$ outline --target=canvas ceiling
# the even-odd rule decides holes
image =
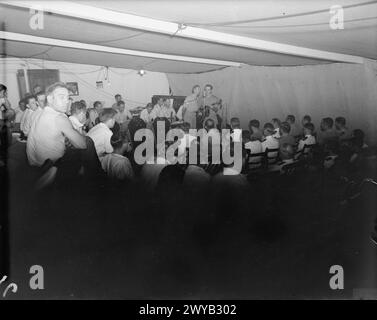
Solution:
[[[196,27],[280,43],[373,59],[377,59],[377,2],[359,0],[341,1],[190,1],[72,1],[72,3],[79,3],[120,13],[126,13],[165,21],[189,24]],[[277,66],[289,66],[331,63],[332,61],[264,51],[181,37],[177,35],[171,35],[130,28],[53,13],[44,15],[44,28],[40,30],[32,30],[29,25],[30,14],[29,9],[0,3],[0,22],[3,22],[1,30],[14,33],[111,47],[182,56],[230,61],[250,65]],[[13,57],[30,57],[42,59],[133,69],[142,69],[170,73],[196,73],[220,69],[224,66],[207,63],[198,63],[111,53],[10,40],[1,41],[0,54]],[[329,26],[330,15],[329,10],[332,4],[344,5],[344,30],[332,30]]]

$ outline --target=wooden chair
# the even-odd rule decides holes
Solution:
[[[271,165],[273,165],[277,163],[279,158],[279,148],[273,149],[269,149],[267,148],[265,152],[266,154],[266,163],[267,167]]]
[[[264,169],[265,160],[265,156],[266,156],[265,152],[251,154],[250,152],[247,153],[246,162],[246,171],[249,172],[253,172],[260,171]]]
[[[305,144],[307,145],[304,145],[303,149],[302,149],[295,154],[295,160],[308,160],[313,158],[314,150],[315,149],[317,145],[315,144],[310,144],[312,145]]]

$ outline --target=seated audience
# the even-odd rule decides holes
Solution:
[[[40,92],[44,91],[43,90],[42,87],[38,84],[34,86],[32,90],[32,94],[35,96]]]
[[[162,106],[160,106],[160,110],[158,110],[157,115],[158,117],[162,117],[166,118],[171,122],[175,121],[176,117],[176,113],[172,105],[170,99],[164,97]]]
[[[231,128],[232,130],[237,129],[241,129],[240,120],[238,117],[234,117],[232,118],[231,118],[230,122]]]
[[[135,117],[131,119],[128,126],[128,130],[129,140],[131,141],[133,149],[136,149],[137,146],[143,142],[137,141],[135,141],[134,138],[135,133],[140,129],[145,129],[146,127],[146,123],[141,119],[137,117]]]
[[[270,171],[280,171],[280,173],[284,173],[284,169],[283,169],[285,165],[290,164],[296,162],[294,158],[295,153],[294,149],[292,145],[288,143],[285,143],[281,145],[280,150],[280,162],[276,164],[269,168]]]
[[[347,140],[351,138],[351,132],[346,126],[346,119],[343,117],[337,117],[335,120],[335,125],[336,133],[338,136],[340,141],[342,141]]]
[[[74,129],[80,133],[80,134],[85,135],[86,133],[84,129],[84,126],[87,120],[86,115],[86,109],[85,105],[78,101],[75,101],[71,106],[71,113],[70,111],[71,116],[69,118]]]
[[[113,134],[111,130],[114,126],[115,122],[115,118],[117,111],[111,108],[103,109],[99,115],[99,123],[88,131],[87,136],[93,140],[97,154],[100,160],[105,155],[114,152],[113,148],[111,144],[111,138]]]
[[[82,100],[79,101],[86,106],[84,107],[87,108],[87,106],[86,101],[82,99]]]
[[[132,115],[129,109],[127,108],[126,107],[124,102],[122,101],[118,101],[117,105],[117,109],[113,109],[117,111],[117,113],[115,117],[116,122],[117,122],[121,125],[125,123],[129,120],[132,119]]]
[[[118,111],[119,104],[118,106],[118,104],[121,100],[122,102],[122,96],[120,94],[116,94],[114,97],[115,99],[115,103],[113,103],[112,108]]]
[[[263,152],[262,144],[260,140],[259,140],[254,136],[251,135],[251,139],[244,144],[244,148],[249,151],[250,154],[255,154]]]
[[[48,161],[52,162],[54,166],[58,166],[58,173],[60,172],[63,179],[67,177],[66,171],[73,172],[74,177],[83,166],[86,173],[99,173],[98,169],[100,165],[94,151],[94,147],[93,142],[77,132],[73,127],[66,114],[68,105],[69,94],[67,86],[63,83],[58,82],[48,87],[46,91],[47,99],[47,105],[38,115],[32,125],[28,137],[26,150],[29,163],[33,166],[41,167]],[[67,140],[73,148],[67,150],[66,145]]]
[[[101,164],[103,169],[107,174],[108,177],[115,180],[133,180],[134,176],[133,170],[130,162],[127,157],[123,156],[123,155],[127,148],[127,146],[119,131],[119,134],[111,136],[111,144],[113,148],[113,153],[107,154],[101,158]]]
[[[88,122],[87,124],[88,130],[92,129],[95,125],[99,123],[99,115],[103,108],[102,103],[99,101],[95,101],[93,105],[93,108],[88,109],[87,118],[88,118]]]
[[[301,134],[301,130],[297,123],[295,121],[296,119],[294,115],[288,115],[286,119],[286,122],[288,122],[291,128],[290,133],[293,137],[297,139]]]
[[[180,139],[180,143],[178,147],[178,157],[181,157],[186,155],[186,149],[189,148],[190,148],[191,144],[197,140],[197,137],[192,135],[190,135],[190,125],[188,122],[184,122],[181,126],[181,128],[183,131],[184,132],[184,136]]]
[[[303,150],[305,145],[312,145],[316,144],[316,140],[313,134],[314,130],[314,125],[311,123],[309,122],[304,125],[304,138],[300,140],[298,146],[297,151],[301,151]]]
[[[248,153],[249,151],[249,155],[253,155],[257,154],[262,153],[262,145],[261,141],[256,138],[257,137],[252,136],[250,141],[245,143],[244,148]],[[261,162],[262,156],[255,156],[248,159],[247,169],[253,169],[260,168],[261,166]]]
[[[262,141],[263,139],[263,133],[261,129],[260,131],[260,123],[258,120],[254,119],[249,122],[249,130],[251,134],[251,139],[255,138],[257,140]]]
[[[16,112],[15,119],[14,123],[15,123],[14,131],[16,131],[16,132],[21,130],[20,128],[20,124],[24,114],[26,110],[26,103],[24,99],[22,99],[19,101],[18,108],[15,112]]]
[[[352,145],[357,149],[362,150],[368,148],[368,145],[365,143],[364,138],[365,140],[365,135],[363,131],[360,129],[357,129],[353,130],[351,138]]]
[[[153,111],[155,117],[159,117],[160,111],[162,107],[164,104],[164,98],[160,97],[157,102],[154,106],[152,111]]]
[[[304,127],[307,123],[311,123],[311,117],[309,115],[305,115],[302,120],[302,127]]]
[[[157,156],[165,157],[165,153],[168,142],[164,140],[165,141],[159,141],[158,139],[164,136],[164,137],[167,136],[168,132],[169,132],[171,123],[170,123],[169,119],[168,119],[164,117],[157,117],[153,123],[154,142],[156,146],[155,152]],[[143,123],[145,127],[145,122],[140,119]],[[163,130],[159,132],[158,131],[158,130]]]
[[[324,145],[324,150],[325,156],[323,164],[324,168],[328,170],[334,167],[336,160],[339,156],[339,141],[336,139],[329,139]]]
[[[46,103],[46,97],[45,92],[41,91],[36,94],[36,96],[37,102],[39,107],[43,109],[45,107]]]
[[[281,121],[277,118],[273,118],[271,123],[272,123],[274,128],[274,132],[273,136],[277,139],[281,138],[280,137],[280,132],[279,127],[280,129]]]
[[[25,138],[26,137],[29,136],[28,135],[33,121],[38,112],[43,110],[39,107],[35,97],[34,96],[30,96],[26,98],[26,108],[27,108],[21,120],[20,127],[21,130]]]
[[[240,141],[242,133],[241,124],[240,125],[240,120],[238,117],[234,117],[230,119],[231,133],[231,138],[232,140],[235,139],[238,141]],[[215,124],[216,126],[216,123]]]
[[[217,144],[215,145],[220,145],[221,141],[221,136],[219,131],[216,127],[215,125],[215,121],[212,119],[208,118],[205,122],[204,125],[204,129],[205,129],[207,133],[206,134],[208,138],[209,144],[210,145]]]
[[[251,141],[251,135],[249,130],[242,130],[242,136],[241,134],[242,140],[242,144],[243,146],[247,143]]]
[[[328,117],[327,118],[323,118],[320,125],[320,131],[317,136],[317,141],[319,145],[326,145],[326,142],[327,144],[329,140],[338,140],[338,136],[333,127],[334,122],[332,118]]]
[[[155,115],[153,111],[153,107],[152,103],[148,103],[146,107],[142,110],[140,114],[140,118],[148,125],[150,126],[150,125],[153,121],[155,117]]]
[[[279,140],[280,148],[280,153],[282,148],[282,147],[284,144],[288,144],[295,148],[296,143],[296,139],[290,134],[291,128],[289,123],[287,122],[282,122],[280,126],[280,134],[281,136]]]
[[[265,152],[267,148],[268,149],[270,150],[273,149],[278,149],[279,147],[279,141],[273,136],[275,131],[273,125],[270,123],[266,123],[264,127],[264,134],[265,138],[263,142],[262,143],[262,152]]]

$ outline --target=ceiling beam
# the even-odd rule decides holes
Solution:
[[[297,46],[289,45],[277,42],[263,40],[205,29],[201,28],[180,25],[176,23],[142,17],[134,15],[77,3],[73,2],[59,1],[28,1],[6,0],[0,2],[7,5],[25,8],[32,8],[67,16],[131,28],[166,34],[187,38],[240,47],[265,51],[328,61],[352,63],[356,63],[360,64],[364,63],[364,58],[357,56],[349,55]]]
[[[142,57],[158,59],[179,61],[222,66],[240,67],[241,63],[236,62],[202,58],[183,56],[164,54],[143,51],[126,49],[85,43],[73,41],[63,40],[52,38],[40,37],[24,34],[10,32],[0,31],[0,39],[22,42],[69,48],[109,53]]]

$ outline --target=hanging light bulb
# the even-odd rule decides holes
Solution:
[[[111,84],[109,77],[109,68],[110,67],[106,66],[105,76],[105,80],[107,80],[107,85],[110,86]]]

